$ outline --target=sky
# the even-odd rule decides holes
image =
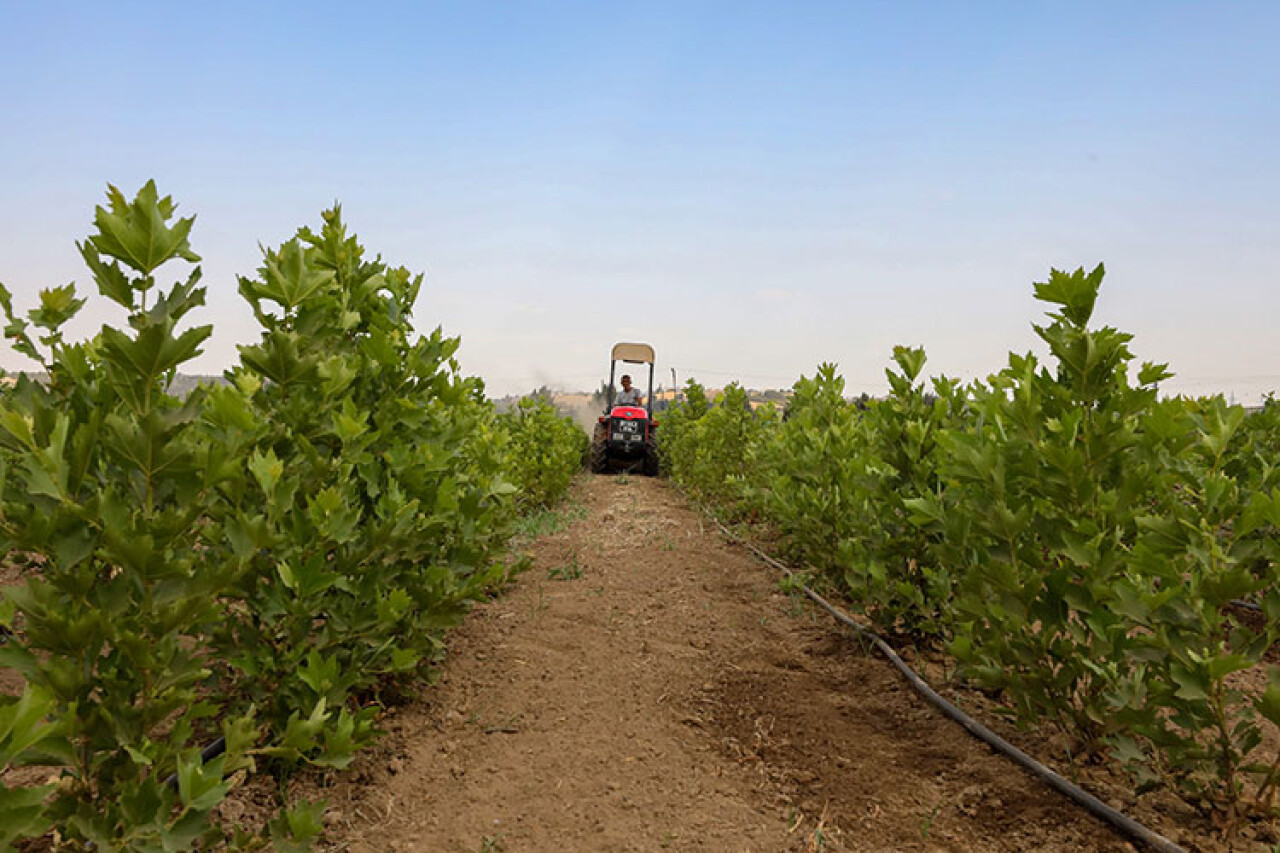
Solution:
[[[1222,393],[1247,405],[1280,388],[1280,52],[1280,4],[1272,2],[778,2],[134,3],[0,3],[0,278],[23,311],[35,305],[39,289],[74,281],[90,301],[70,330],[78,338],[121,320],[97,293],[77,251],[110,182],[130,195],[150,177],[191,216],[209,300],[193,321],[214,324],[214,335],[186,372],[220,373],[260,334],[235,282],[259,267],[262,246],[277,246],[335,202],[371,252],[426,276],[414,323],[462,337],[459,361],[497,396],[549,386],[589,391],[607,374],[609,347],[626,339],[654,344],[659,380],[785,388],[823,362],[837,362],[851,392],[881,393],[894,344],[926,347],[929,372],[974,380],[1002,368],[1010,351],[1043,353],[1031,327],[1044,315],[1031,290],[1051,269],[1108,268],[1095,320],[1133,333],[1137,359],[1170,363],[1169,393]],[[0,368],[29,369],[32,363],[0,344]]]

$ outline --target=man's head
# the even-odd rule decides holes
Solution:
[[[625,390],[629,390],[632,382],[630,375],[623,375],[621,378],[621,383],[624,389]]]

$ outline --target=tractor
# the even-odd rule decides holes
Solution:
[[[656,476],[658,472],[658,460],[655,431],[658,425],[653,416],[653,395],[654,351],[650,345],[641,343],[618,343],[612,348],[610,372],[605,412],[599,416],[592,439],[590,459],[591,470],[596,473],[641,471],[648,476]],[[614,381],[619,361],[629,364],[647,364],[649,368],[648,390],[643,407],[633,403],[615,405]]]

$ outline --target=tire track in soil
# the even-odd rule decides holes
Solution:
[[[440,683],[384,721],[389,737],[328,788],[327,849],[357,851],[837,851],[1126,851],[1134,849],[1099,822],[1070,806],[935,714],[884,662],[871,657],[827,621],[780,592],[773,576],[740,549],[725,543],[664,481],[596,477],[576,483],[572,498],[586,510],[572,525],[532,543],[533,566],[502,598],[479,606],[452,637]]]

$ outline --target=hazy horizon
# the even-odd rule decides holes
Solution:
[[[104,307],[76,250],[110,181],[130,195],[150,177],[196,221],[191,244],[202,257],[209,305],[192,316],[215,332],[189,373],[220,373],[258,333],[235,283],[258,268],[260,245],[275,246],[336,201],[371,253],[426,276],[415,321],[463,338],[459,361],[498,397],[546,385],[588,392],[607,376],[609,347],[618,340],[645,340],[657,349],[659,382],[697,380],[782,389],[826,360],[838,363],[850,393],[881,393],[894,344],[925,346],[928,371],[972,381],[1000,369],[1009,350],[1044,352],[1030,326],[1044,317],[1031,288],[1054,268],[1108,266],[1094,320],[1133,333],[1136,359],[1170,363],[1166,393],[1223,394],[1250,405],[1280,387],[1280,286],[1280,174],[1274,164],[1280,112],[1273,94],[1280,70],[1271,42],[1280,25],[1280,5],[1084,2],[1062,7],[1007,3],[658,3],[626,7],[579,2],[488,7],[465,4],[164,6],[11,4],[0,15],[0,60],[8,131],[0,141],[7,202],[0,211],[0,276],[24,313],[40,289],[74,280],[91,301],[71,331],[79,338],[120,317]],[[6,344],[0,368],[32,369]]]

